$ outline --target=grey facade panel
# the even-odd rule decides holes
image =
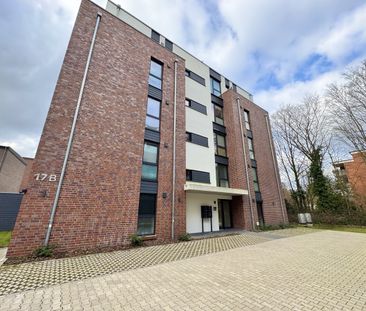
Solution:
[[[141,185],[140,192],[142,193],[151,194],[155,194],[157,193],[157,189],[158,185],[157,182],[149,181],[141,181]]]
[[[165,40],[165,46],[168,50],[173,51],[173,43],[170,41],[166,39]]]
[[[210,183],[210,174],[208,172],[204,172],[200,171],[192,170],[192,180],[190,181],[197,182],[206,183]]]
[[[191,142],[195,144],[202,145],[200,146],[208,147],[208,138],[197,134],[191,133]]]
[[[223,99],[212,94],[211,95],[211,102],[212,102],[222,107],[223,105]]]
[[[226,134],[226,130],[225,126],[223,126],[214,122],[213,123],[213,128],[214,132],[218,132],[224,134]]]
[[[228,165],[228,158],[226,157],[215,155],[215,162],[220,164],[227,165]]]
[[[206,115],[207,115],[207,110],[206,106],[203,105],[195,101],[191,100],[190,101],[190,108],[191,108],[197,111]]]
[[[162,92],[161,90],[150,85],[149,84],[148,91],[148,96],[152,97],[158,100],[162,100]]]
[[[210,68],[210,76],[219,81],[221,81],[221,75],[215,71]]]
[[[160,133],[146,128],[145,131],[144,135],[144,139],[150,141],[158,143],[160,143]]]
[[[155,42],[160,43],[160,34],[157,32],[153,30],[151,32],[151,37]]]
[[[189,70],[186,70],[186,75],[195,81],[203,85],[203,86],[207,85],[205,83],[205,79],[202,77]]]
[[[0,231],[9,231],[13,230],[23,195],[24,194],[18,193],[0,193]]]

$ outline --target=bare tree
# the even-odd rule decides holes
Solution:
[[[333,83],[328,87],[327,100],[330,110],[333,116],[334,125],[334,129],[340,138],[355,150],[360,151],[366,150],[366,59],[359,67],[348,71],[344,75],[344,82],[340,84]],[[366,162],[366,154],[363,154],[365,160]]]

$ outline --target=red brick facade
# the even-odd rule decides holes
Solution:
[[[251,128],[253,135],[254,152],[257,165],[258,179],[263,202],[263,206],[264,220],[266,224],[279,224],[288,222],[287,215],[278,187],[279,183],[276,173],[278,169],[277,163],[273,160],[271,148],[272,139],[268,132],[266,120],[267,112],[247,99],[232,90],[228,90],[223,94],[224,106],[224,115],[227,134],[226,138],[229,161],[228,173],[229,172],[230,187],[242,189],[247,189],[246,169],[248,169],[249,176],[250,192],[252,200],[252,210],[255,224],[258,220],[258,216],[253,185],[253,175],[251,169],[251,161],[249,156],[246,129],[243,122],[242,127],[244,134],[244,140],[246,151],[246,156],[247,168],[245,167],[244,156],[244,151],[242,147],[242,139],[238,109],[237,104],[239,98],[241,119],[244,123],[243,114],[244,109],[249,111]],[[232,204],[234,227],[242,227],[243,223],[246,230],[253,230],[253,224],[252,226],[249,196],[244,196],[239,199],[237,198],[233,199]]]
[[[88,0],[83,0],[74,27],[30,176],[41,173],[58,176],[56,181],[29,179],[27,187],[28,191],[24,197],[8,251],[8,257],[29,256],[35,249],[43,244],[67,145],[98,12],[102,14],[83,95],[71,151],[53,225],[50,244],[56,246],[57,252],[66,253],[77,251],[114,248],[129,244],[131,235],[136,233],[139,203],[150,61],[152,57],[163,63],[163,88],[160,123],[160,137],[155,236],[149,243],[159,243],[171,241],[172,202],[174,79],[174,62],[177,61],[177,90],[175,239],[186,231],[186,197],[184,186],[186,176],[185,91],[185,61],[162,46]],[[242,136],[236,98],[240,99],[240,114],[246,108],[250,113],[260,186],[263,199],[263,210],[266,224],[287,223],[287,214],[282,209],[276,172],[277,166],[273,160],[265,117],[268,113],[232,90],[223,93],[225,123],[227,134],[227,152],[229,160],[229,179],[231,188],[247,189],[246,170],[249,169],[251,203],[248,196],[233,196],[231,204],[234,227],[251,230],[258,219],[248,148],[246,136]],[[246,145],[247,168],[244,161],[242,139]]]
[[[97,12],[102,10],[102,17],[98,31],[80,110],[71,152],[55,217],[50,243],[57,246],[58,252],[71,252],[77,250],[114,247],[129,243],[129,236],[136,232],[138,211],[147,98],[150,58],[154,57],[164,63],[163,74],[163,96],[161,108],[161,135],[160,139],[156,226],[157,243],[171,238],[171,204],[172,180],[174,60],[178,61],[177,109],[176,206],[176,237],[185,231],[185,197],[183,185],[185,181],[185,109],[184,60],[174,54],[87,0],[82,1],[52,101],[32,170],[32,175],[37,173],[54,174],[59,178],[89,49],[96,22]],[[9,248],[8,257],[27,256],[44,242],[57,182],[31,180],[28,185],[28,191],[23,200]],[[161,198],[163,191],[169,195],[166,199]]]

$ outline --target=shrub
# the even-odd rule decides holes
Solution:
[[[179,236],[178,240],[181,241],[190,241],[191,239],[191,235],[187,233],[184,234],[180,235],[182,236]]]
[[[131,240],[131,245],[135,247],[140,246],[144,245],[143,244],[143,240],[142,237],[137,235],[138,234],[133,234],[133,236],[132,234],[130,238]]]
[[[38,257],[51,257],[53,256],[53,252],[55,248],[56,247],[52,245],[48,245],[46,246],[42,246],[36,249],[34,253],[35,256]]]

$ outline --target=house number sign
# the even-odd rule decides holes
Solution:
[[[37,181],[46,181],[53,182],[57,181],[57,176],[54,174],[53,174],[38,173],[34,175],[34,176]]]

